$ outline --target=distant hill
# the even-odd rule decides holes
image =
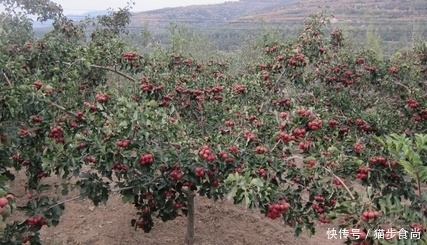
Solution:
[[[65,15],[69,18],[74,21],[78,21],[82,20],[86,17],[88,16],[92,17],[96,17],[96,16],[108,14],[108,11],[106,10],[104,11],[93,11],[89,12],[79,15]],[[35,21],[33,23],[33,28],[37,29],[40,28],[50,28],[52,25],[52,21],[50,20],[47,21],[42,23]]]
[[[240,1],[226,2],[221,4],[201,5],[161,9],[143,12],[133,13],[129,29],[138,32],[143,28],[148,28],[155,38],[163,43],[167,44],[168,40],[167,29],[171,23],[182,24],[200,29],[210,37],[221,49],[228,50],[233,49],[240,45],[242,40],[263,30],[268,27],[277,28],[291,35],[300,27],[303,19],[314,13],[327,10],[334,14],[336,23],[333,25],[343,27],[356,37],[364,38],[368,27],[375,27],[387,45],[396,46],[408,43],[412,37],[419,36],[427,39],[427,0],[240,0]],[[95,16],[108,13],[106,11],[96,11],[78,15],[71,15],[70,18],[77,21],[88,15]],[[44,28],[37,31],[41,33],[46,32],[47,28],[51,23],[35,24],[35,28]]]
[[[379,21],[391,21],[398,22],[412,20],[420,20],[427,21],[427,1],[423,0],[305,0],[301,1],[296,1],[293,3],[279,8],[272,11],[267,11],[255,14],[249,14],[243,17],[236,18],[239,21],[251,21],[261,19],[268,22],[281,22],[293,20],[299,20],[307,16],[308,14],[318,12],[320,8],[326,9],[334,13],[335,17],[339,20],[349,22],[366,23],[366,18]]]
[[[261,22],[274,23],[282,23],[300,21],[310,14],[318,12],[323,9],[332,12],[339,21],[362,23],[366,23],[367,20],[377,21],[396,22],[420,20],[427,24],[427,0],[266,0],[262,1],[258,0],[241,0],[237,2],[227,2],[222,4],[206,5],[197,5],[185,7],[172,8],[168,8],[138,13],[135,13],[132,18],[132,24],[140,27],[143,23],[147,23],[151,26],[161,26],[165,23],[173,22],[178,23],[184,23],[196,26],[209,26],[214,27],[218,24],[249,23],[257,23]]]
[[[133,14],[132,21],[133,25],[137,26],[144,22],[154,26],[158,25],[162,27],[162,24],[171,22],[184,23],[200,26],[209,26],[217,24],[225,23],[259,13],[267,13],[281,7],[293,2],[295,0],[266,0],[262,1],[258,0],[241,0],[237,2],[226,2],[221,4],[203,5],[196,5],[185,7],[169,8],[137,13]]]
[[[388,44],[397,45],[415,36],[420,36],[427,39],[427,0],[421,0],[263,0],[241,0],[237,2],[227,2],[222,4],[208,5],[198,5],[185,7],[161,9],[133,14],[131,28],[138,29],[147,26],[151,32],[157,35],[160,39],[165,38],[165,31],[171,22],[200,28],[221,44],[220,46],[228,48],[237,45],[242,38],[251,35],[268,26],[281,29],[288,33],[292,33],[296,28],[301,26],[302,20],[311,14],[326,10],[334,14],[337,23],[333,25],[344,27],[355,35],[363,38],[368,27],[375,27]]]

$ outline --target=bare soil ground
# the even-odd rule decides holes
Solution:
[[[41,235],[43,244],[50,245],[70,244],[75,245],[122,245],[145,244],[159,245],[168,244],[185,244],[186,218],[182,217],[170,222],[157,221],[152,231],[148,235],[140,230],[135,231],[130,224],[130,220],[136,217],[134,207],[128,204],[123,204],[119,195],[111,195],[107,205],[94,206],[90,200],[84,200],[80,199],[65,203],[65,212],[58,227],[42,228]],[[316,227],[317,233],[310,238],[305,234],[295,239],[293,229],[285,226],[278,220],[270,220],[258,212],[252,212],[226,201],[220,201],[216,203],[203,197],[196,197],[196,239],[195,244],[200,245],[232,245],[293,244],[315,245],[322,244],[334,245],[343,244],[344,240],[329,240],[327,234],[327,228],[334,225],[325,226],[320,224]],[[25,173],[17,173],[17,179],[12,183],[12,190],[16,195],[18,205],[26,202],[24,186]],[[75,196],[78,192],[70,192],[68,197],[64,197],[64,200]],[[52,183],[59,181],[54,177],[45,180]],[[15,214],[10,218],[24,218],[19,214]]]

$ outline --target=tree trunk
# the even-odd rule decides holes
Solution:
[[[194,191],[188,189],[184,192],[187,196],[187,206],[188,210],[187,221],[187,228],[186,241],[187,245],[193,245],[194,243],[194,232],[195,234],[194,225],[194,216],[195,210],[194,199],[195,195]]]

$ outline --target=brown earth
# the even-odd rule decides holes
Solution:
[[[145,244],[184,244],[186,228],[186,218],[181,218],[165,223],[159,220],[151,232],[146,234],[140,230],[135,231],[130,224],[130,220],[136,217],[134,207],[129,204],[123,204],[118,194],[113,194],[107,204],[95,207],[91,201],[79,199],[65,203],[65,212],[61,219],[60,224],[56,227],[41,229],[42,244],[51,245],[69,244],[78,245],[122,245]],[[196,197],[196,239],[195,244],[200,245],[243,244],[247,245],[278,244],[295,244],[314,245],[323,244],[334,245],[343,244],[344,240],[329,240],[327,234],[327,228],[334,226],[317,225],[315,234],[310,238],[305,234],[295,239],[293,229],[285,226],[278,220],[271,220],[256,212],[247,211],[244,207],[236,206],[227,201],[220,201],[216,203],[203,197]],[[17,174],[17,179],[12,183],[12,191],[17,195],[17,205],[27,202],[23,184],[25,180],[25,174],[22,172]],[[79,193],[71,192],[64,200],[70,199]],[[51,183],[59,181],[54,177],[45,180]],[[15,214],[11,219],[22,218],[21,214]]]

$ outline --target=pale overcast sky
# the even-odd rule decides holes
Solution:
[[[52,0],[59,4],[63,7],[65,15],[72,14],[82,14],[90,11],[99,10],[105,10],[110,7],[116,9],[116,10],[120,7],[125,7],[128,0]],[[209,4],[214,4],[235,1],[239,0],[135,0],[134,2],[136,3],[133,7],[132,11],[135,12],[145,11],[169,7],[174,7],[194,5]],[[0,10],[3,11],[4,9],[2,5],[0,5]]]

